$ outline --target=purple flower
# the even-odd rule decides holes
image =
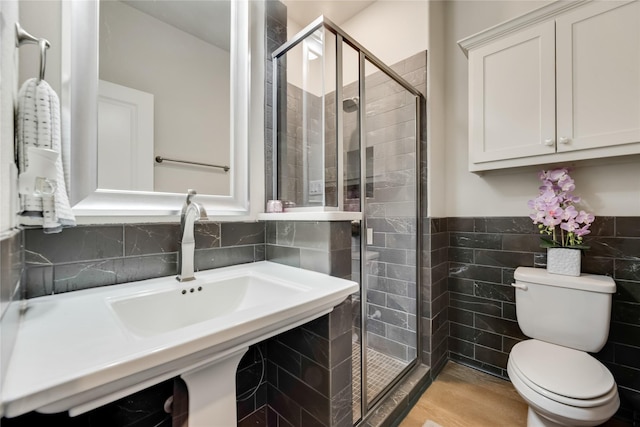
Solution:
[[[567,174],[562,176],[561,177],[558,181],[558,185],[564,193],[565,192],[569,192],[574,190],[575,188],[574,180],[570,178],[571,177]]]
[[[560,228],[564,230],[569,232],[573,232],[579,228],[579,225],[575,220],[571,219],[566,222],[564,222],[560,224]]]
[[[574,203],[580,203],[581,198],[572,194],[575,189],[575,181],[570,177],[568,168],[559,168],[551,170],[543,170],[538,173],[538,177],[541,182],[538,197],[528,201],[528,207],[534,211],[530,216],[534,224],[538,224],[542,233],[551,236],[551,240],[558,246],[580,246],[582,242],[582,236],[589,234],[589,228],[595,219],[594,215],[575,208]]]
[[[538,224],[543,222],[545,214],[544,211],[538,211],[530,215],[531,220],[532,219],[534,224]]]
[[[578,237],[582,237],[583,236],[591,233],[591,231],[589,229],[589,225],[585,225],[584,227],[577,229],[576,229],[575,233]]]
[[[567,206],[563,213],[562,218],[565,221],[569,221],[573,222],[573,221],[579,214],[575,207],[572,205],[568,205],[570,206]]]
[[[586,213],[585,211],[581,210],[576,217],[576,221],[580,223],[583,223],[589,225],[593,222],[595,218],[594,215]]]
[[[568,171],[565,167],[561,169],[557,169],[549,171],[548,174],[549,180],[556,182],[560,181],[568,177]]]

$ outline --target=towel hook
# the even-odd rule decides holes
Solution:
[[[39,78],[38,83],[44,79],[46,67],[46,51],[50,46],[49,41],[43,38],[37,38],[33,36],[21,27],[19,23],[16,22],[15,26],[16,30],[16,47],[20,47],[25,44],[38,44],[40,49],[40,63]]]

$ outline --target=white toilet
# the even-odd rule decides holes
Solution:
[[[515,270],[516,304],[518,323],[524,334],[531,338],[515,345],[510,353],[507,370],[514,387],[529,405],[527,426],[595,426],[601,424],[613,416],[619,407],[619,399],[616,384],[612,375],[604,365],[586,352],[598,352],[606,343],[609,331],[612,295],[615,291],[615,282],[610,277],[584,274],[578,277],[549,274],[545,269],[520,267]]]

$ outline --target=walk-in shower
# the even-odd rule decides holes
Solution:
[[[360,290],[353,298],[352,380],[353,424],[361,422],[389,390],[420,361],[420,275],[419,167],[420,115],[421,93],[328,19],[320,17],[273,53],[274,141],[274,198],[287,201],[297,209],[325,211],[329,210],[362,212],[362,221],[352,222],[352,280],[360,282]]]

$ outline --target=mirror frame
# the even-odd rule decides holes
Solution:
[[[90,219],[79,218],[79,222],[97,222],[91,218],[102,217],[144,217],[152,221],[157,217],[178,216],[187,193],[172,193],[99,189],[97,181],[97,117],[99,22],[99,0],[85,1],[74,1],[63,2],[62,19],[62,68],[61,113],[62,127],[70,141],[62,146],[68,149],[63,154],[69,161],[68,181],[69,197],[75,215]],[[263,106],[263,95],[260,90],[251,91],[251,83],[259,82],[263,75],[264,66],[261,62],[259,41],[264,33],[264,23],[258,18],[265,8],[257,2],[246,0],[233,0],[231,10],[231,30],[236,34],[231,38],[230,55],[233,59],[230,68],[231,85],[230,174],[230,192],[229,196],[215,195],[198,195],[196,199],[206,207],[209,217],[240,217],[252,214],[249,201],[249,156],[256,160],[260,157],[249,146],[249,138],[263,140],[263,135],[257,138],[263,131],[259,124],[265,122],[258,115],[256,104]],[[252,171],[260,177],[262,166]],[[253,176],[251,182],[254,188],[257,177]]]

